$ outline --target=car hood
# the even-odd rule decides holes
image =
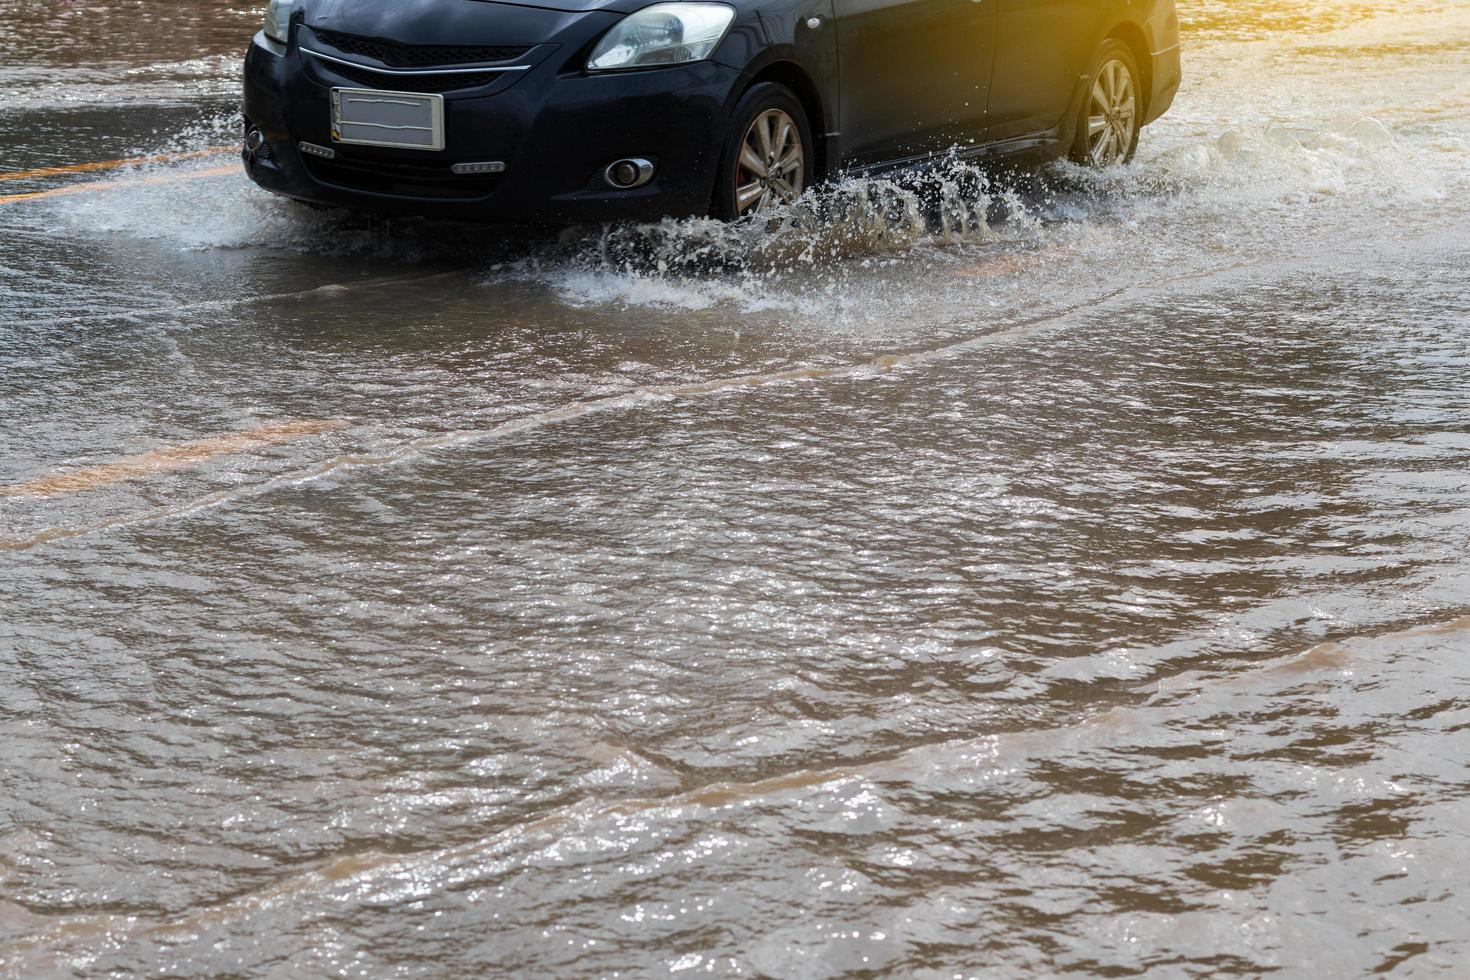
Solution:
[[[582,12],[600,10],[608,10],[616,12],[633,12],[657,0],[513,0],[458,0],[458,2],[486,4],[493,6],[507,5],[532,7],[542,9],[566,12]]]
[[[643,8],[654,0],[515,0],[392,0],[368,4],[362,0],[316,0],[305,5],[305,22],[308,27],[416,44],[449,45],[486,42],[519,43],[526,39],[502,36],[506,30],[539,24],[542,31],[589,13],[624,14]]]

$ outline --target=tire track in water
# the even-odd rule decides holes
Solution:
[[[392,466],[455,447],[501,439],[611,411],[635,409],[664,402],[722,395],[783,385],[866,377],[935,363],[996,344],[1018,340],[1063,327],[1079,314],[1091,313],[1122,298],[1150,292],[1165,293],[1178,284],[1230,275],[1260,264],[1262,260],[1246,260],[1143,284],[1125,284],[1064,308],[1023,320],[1009,327],[935,347],[880,355],[865,361],[824,367],[808,366],[752,375],[738,375],[674,385],[646,386],[616,395],[571,403],[482,429],[461,430],[416,438],[379,453],[347,453],[247,487],[235,487],[180,504],[77,526],[48,528],[24,538],[0,539],[0,551],[24,552],[50,544],[104,532],[185,517],[241,500],[318,480],[340,471]]]

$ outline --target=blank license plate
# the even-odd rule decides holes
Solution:
[[[437,151],[445,149],[443,96],[356,89],[336,88],[331,91],[332,135],[334,141],[341,143]]]

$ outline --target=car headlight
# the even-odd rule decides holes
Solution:
[[[290,25],[291,19],[298,6],[299,0],[270,0],[265,14],[264,33],[270,39],[284,45],[289,42]]]
[[[588,71],[603,71],[666,66],[700,61],[710,56],[724,37],[734,19],[735,9],[722,3],[682,2],[666,2],[655,4],[628,16],[604,36],[594,49],[587,63]]]

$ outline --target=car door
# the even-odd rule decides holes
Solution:
[[[861,165],[941,152],[957,144],[977,143],[983,137],[995,40],[995,0],[835,0],[838,34],[841,145],[844,161]]]
[[[990,96],[988,139],[996,141],[1044,133],[1060,123],[1069,108],[1100,37],[1103,0],[990,0],[998,5],[995,68]]]

